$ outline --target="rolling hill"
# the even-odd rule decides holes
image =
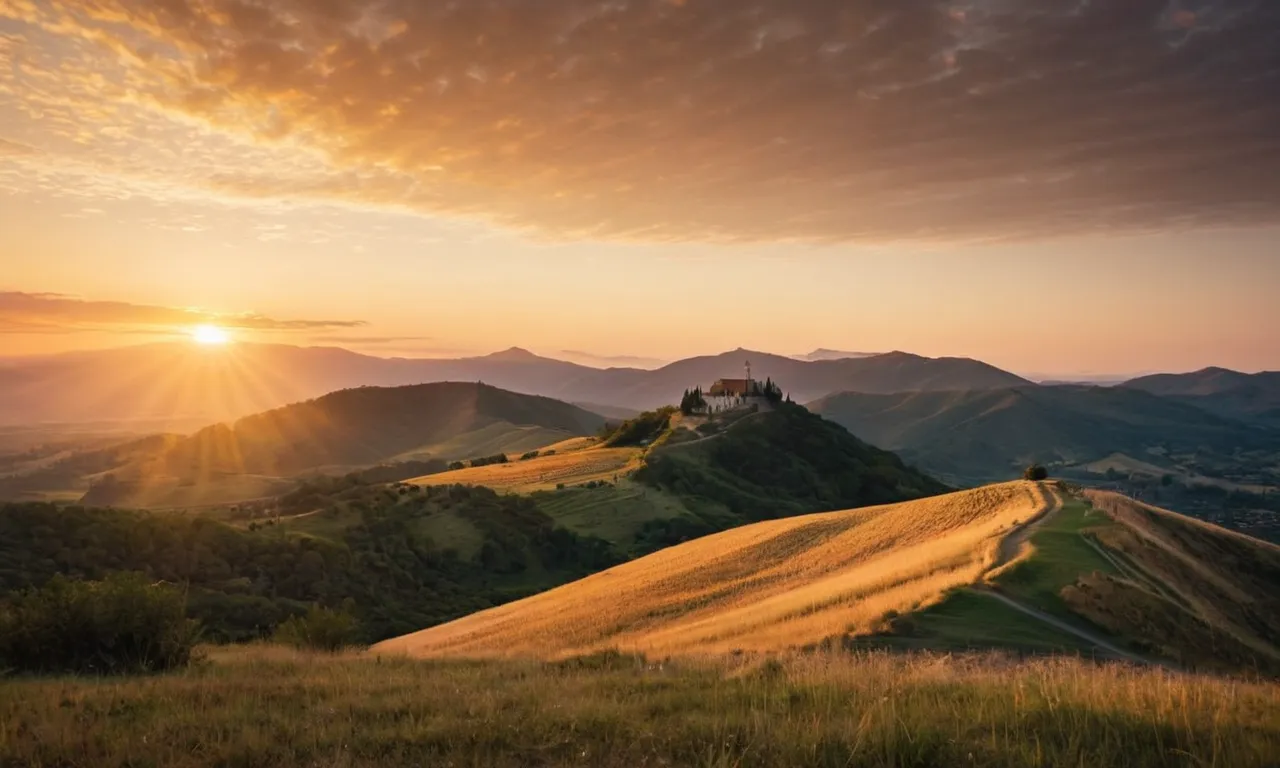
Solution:
[[[242,343],[212,349],[187,343],[169,343],[5,361],[0,367],[0,424],[168,420],[170,431],[197,418],[205,423],[227,421],[338,390],[362,386],[394,386],[443,381],[478,381],[512,391],[632,411],[644,410],[677,402],[685,388],[739,375],[749,358],[757,376],[782,382],[797,399],[812,399],[837,391],[880,392],[1013,386],[1026,381],[981,362],[955,358],[931,359],[900,353],[810,362],[741,349],[719,355],[682,360],[652,371],[635,368],[600,369],[542,357],[517,348],[485,356],[455,359],[377,358],[340,349]]]
[[[895,451],[930,472],[964,483],[1009,479],[1030,462],[1073,466],[1121,453],[1156,461],[1168,454],[1206,452],[1228,456],[1240,450],[1280,448],[1280,433],[1210,413],[1190,404],[1127,387],[1033,386],[977,391],[899,393],[888,395],[845,393],[829,396],[810,404],[810,408],[876,445]]]
[[[1280,671],[1280,548],[1180,516],[1104,495],[1088,500],[1066,496],[1046,485],[1016,482],[905,503],[759,523],[676,546],[536,596],[382,643],[374,650],[426,657],[568,657],[610,649],[648,654],[701,655],[735,652],[772,652],[823,645],[959,648],[1003,647],[1040,652],[1069,652],[1219,671]]]
[[[68,454],[34,470],[0,479],[0,494],[7,498],[27,498],[24,493],[79,489],[89,503],[142,506],[187,507],[258,498],[283,493],[293,486],[292,478],[307,472],[343,472],[380,464],[437,461],[442,470],[446,461],[508,452],[521,453],[573,437],[591,434],[604,425],[604,418],[565,403],[471,383],[439,383],[390,388],[364,387],[344,390],[224,424],[209,426],[188,436],[162,435]]]
[[[1280,426],[1280,372],[1267,372],[1247,374],[1222,368],[1213,367],[1186,374],[1159,374],[1126,381],[1123,386],[1178,400],[1226,417],[1250,420]]]
[[[906,503],[763,522],[687,542],[537,596],[381,644],[374,650],[428,656],[566,656],[610,648],[654,654],[722,653],[734,650],[777,650],[812,643],[853,628],[868,632],[888,610],[906,611],[916,604],[937,600],[946,589],[976,580],[992,560],[998,536],[1033,516],[1049,502],[1044,491],[1028,484],[1016,483]]]

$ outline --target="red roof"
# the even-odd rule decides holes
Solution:
[[[708,393],[711,396],[747,396],[750,390],[756,389],[756,385],[753,380],[743,379],[721,379],[714,383]]]

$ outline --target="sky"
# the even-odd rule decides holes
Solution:
[[[0,358],[186,338],[197,324],[220,325],[236,340],[341,346],[377,355],[464,356],[517,346],[590,364],[652,364],[741,346],[786,354],[824,348],[976,357],[1024,374],[1119,374],[1220,365],[1246,370],[1280,369],[1280,22],[1274,0],[954,0],[489,0],[465,3],[422,0],[0,0]]]

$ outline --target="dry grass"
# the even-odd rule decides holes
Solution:
[[[1152,643],[1156,652],[1191,666],[1213,669],[1257,666],[1265,671],[1280,672],[1280,547],[1178,514],[1146,505],[1113,493],[1089,491],[1088,498],[1116,524],[1097,529],[1092,535],[1114,556],[1124,572],[1119,575],[1091,574],[1063,594],[1072,609],[1116,634]]]
[[[1072,659],[1019,662],[997,656],[844,654],[770,660],[726,659],[660,664],[612,654],[552,665],[527,661],[423,662],[383,657],[310,655],[271,647],[216,650],[210,663],[179,674],[125,679],[14,680],[0,686],[0,766],[120,767],[429,765],[434,766],[776,766],[887,767],[980,766],[990,768],[1078,766],[1270,768],[1280,763],[1280,687],[1113,665],[1098,666]]]
[[[611,647],[653,654],[712,654],[741,649],[765,651],[800,646],[837,634],[866,632],[876,627],[887,611],[905,612],[936,601],[950,587],[974,582],[994,562],[1000,538],[1050,504],[1051,494],[1041,485],[1016,482],[901,504],[770,521],[691,541],[540,595],[381,644],[378,651],[423,656],[518,656],[559,657]]]
[[[521,493],[555,489],[558,484],[577,485],[591,481],[605,480],[612,481],[614,476],[630,472],[637,467],[641,451],[637,448],[614,448],[596,447],[527,460],[452,471],[414,479],[408,482],[423,486],[433,486],[458,484],[490,487],[494,490]]]

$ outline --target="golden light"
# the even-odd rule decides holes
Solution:
[[[211,325],[199,325],[192,330],[191,335],[195,342],[202,345],[219,345],[226,344],[229,340],[229,335],[224,329]]]

